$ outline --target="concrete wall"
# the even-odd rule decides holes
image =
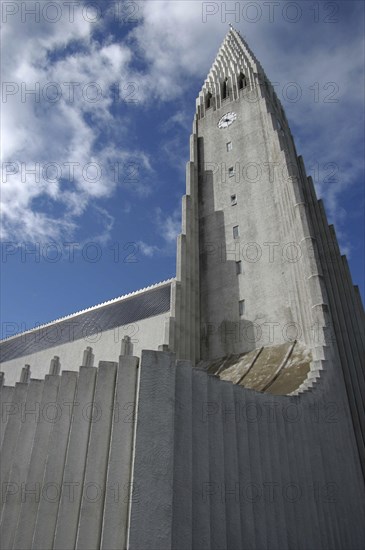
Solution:
[[[13,388],[2,386],[2,426],[5,430],[1,452],[2,496],[1,505],[2,549],[62,550],[80,549],[129,550],[199,549],[310,550],[362,550],[365,542],[364,515],[365,511],[364,486],[342,371],[339,363],[333,363],[311,390],[294,397],[276,396],[247,389],[222,380],[175,358],[171,352],[143,351],[140,369],[137,358],[122,356],[118,363],[101,361],[98,368],[88,367],[18,384]]]
[[[98,367],[81,367],[80,371],[65,371],[60,375],[47,375],[44,380],[31,380],[27,383],[17,383],[9,394],[9,387],[3,386],[1,392],[1,426],[4,436],[1,452],[1,479],[2,483],[1,514],[1,548],[5,550],[12,548],[17,550],[74,549],[121,549],[125,547],[127,532],[132,458],[138,358],[123,356],[116,362],[100,362]]]
[[[130,550],[165,549],[271,549],[363,549],[365,540],[365,528],[362,520],[365,511],[364,486],[340,364],[333,364],[311,391],[296,397],[280,397],[248,390],[211,376],[183,361],[175,362],[174,355],[145,351],[142,355],[134,469],[134,483],[139,489],[139,501],[132,503],[129,545]]]
[[[101,360],[116,361],[120,353],[122,340],[126,335],[130,336],[134,355],[140,357],[142,349],[157,349],[160,344],[164,342],[165,325],[170,314],[163,314],[141,320],[137,322],[93,335],[61,345],[52,347],[45,350],[9,361],[1,363],[0,370],[4,372],[6,385],[13,385],[19,380],[21,371],[25,364],[30,364],[32,377],[42,379],[48,374],[51,359],[56,355],[60,358],[61,370],[78,370],[82,364],[83,353],[86,347],[91,346],[93,350],[95,365]]]

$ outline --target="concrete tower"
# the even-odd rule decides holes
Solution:
[[[297,153],[284,111],[265,72],[239,32],[230,27],[198,97],[190,142],[190,160],[187,165],[186,193],[182,202],[182,234],[178,237],[176,282],[172,286],[173,295],[169,337],[170,346],[180,359],[187,359],[219,375],[229,366],[239,366],[244,355],[266,349],[265,359],[280,368],[284,363],[276,352],[295,342],[297,356],[290,383],[289,377],[277,393],[296,393],[308,389],[308,379],[319,377],[323,371],[337,372],[348,396],[360,453],[364,458],[364,312],[358,287],[353,286],[346,257],[341,255],[333,226],[329,227],[322,201],[317,200],[312,178],[307,177],[303,160]],[[300,367],[308,364],[309,377],[300,384]],[[263,391],[270,383],[266,380],[251,387]]]
[[[297,155],[293,139],[282,107],[261,66],[238,32],[230,28],[198,97],[191,144],[191,157],[187,167],[187,192],[183,200],[183,226],[178,245],[177,280],[181,318],[176,319],[176,350],[184,359],[212,359],[250,351],[258,347],[283,343],[290,337],[299,340],[312,350],[326,341],[313,336],[328,324],[326,291],[314,233],[305,197],[306,177],[303,162]]]

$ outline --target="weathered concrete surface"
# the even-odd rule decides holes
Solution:
[[[257,349],[247,353],[229,356],[220,360],[202,361],[197,365],[207,372],[218,376],[222,379],[252,389],[278,395],[288,395],[300,389],[306,381],[310,372],[311,354],[305,347],[297,342],[293,342]]]
[[[92,416],[92,405],[94,397],[95,383],[97,371],[96,367],[81,367],[80,369],[75,397],[75,405],[72,412],[72,419],[65,463],[59,507],[53,548],[59,550],[67,548],[74,548],[76,541],[84,480],[86,459],[88,450],[89,438]]]
[[[97,375],[93,404],[91,428],[86,461],[84,482],[77,537],[75,546],[77,550],[98,550],[100,545],[108,463],[111,431],[114,412],[114,401],[117,364],[112,362],[100,362]]]
[[[148,534],[148,547],[153,548],[170,548],[172,539],[173,481],[175,391],[175,373],[174,356],[170,353],[143,351],[142,355],[137,418],[138,427],[136,433],[133,479],[133,486],[135,492],[132,499],[129,540],[129,550],[139,550],[146,546],[146,538]]]
[[[137,357],[120,357],[120,364],[102,362],[98,369],[82,366],[79,374],[72,372],[49,376],[43,381],[32,380],[15,388],[14,398],[19,404],[26,395],[28,411],[38,411],[33,406],[39,398],[44,416],[46,405],[49,414],[31,426],[32,414],[23,422],[15,414],[7,421],[19,426],[15,444],[19,452],[10,457],[7,448],[13,449],[14,440],[4,437],[3,456],[9,457],[7,482],[11,492],[5,500],[2,521],[4,548],[43,550],[50,547],[61,550],[90,549],[118,550],[125,548],[144,550],[224,548],[228,549],[283,550],[343,549],[362,550],[364,541],[365,492],[350,410],[339,363],[331,363],[311,390],[292,397],[255,391],[219,378],[186,362],[176,362],[173,353],[145,351],[139,369]],[[56,407],[63,412],[50,423],[45,421]],[[137,402],[137,416],[133,414]]]
[[[106,550],[125,547],[127,539],[129,501],[133,496],[133,489],[131,485],[134,423],[136,408],[138,369],[138,358],[130,356],[120,356],[118,367],[114,403],[114,412],[109,455],[103,518],[101,549]]]
[[[47,375],[44,381],[43,393],[40,405],[39,417],[34,438],[28,470],[26,474],[21,480],[22,483],[26,478],[26,487],[28,491],[26,498],[22,498],[22,502],[15,535],[14,546],[17,550],[29,550],[31,547],[39,503],[41,496],[41,488],[48,450],[49,440],[50,435],[54,422],[57,418],[58,412],[55,406],[59,387],[60,377],[56,375]]]

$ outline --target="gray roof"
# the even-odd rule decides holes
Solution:
[[[170,298],[171,280],[165,284],[142,292],[86,311],[64,319],[0,342],[0,352],[1,362],[7,361],[60,345],[64,344],[121,326],[164,313],[170,311]]]

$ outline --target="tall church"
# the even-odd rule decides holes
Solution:
[[[2,549],[162,550],[166,549],[364,549],[365,541],[364,353],[364,313],[358,288],[353,286],[346,258],[341,255],[335,234],[296,147],[282,107],[262,67],[240,34],[230,27],[197,99],[186,172],[186,194],[182,200],[182,231],[178,238],[176,277],[4,340],[1,344],[2,366],[1,478],[2,484],[1,515]]]

